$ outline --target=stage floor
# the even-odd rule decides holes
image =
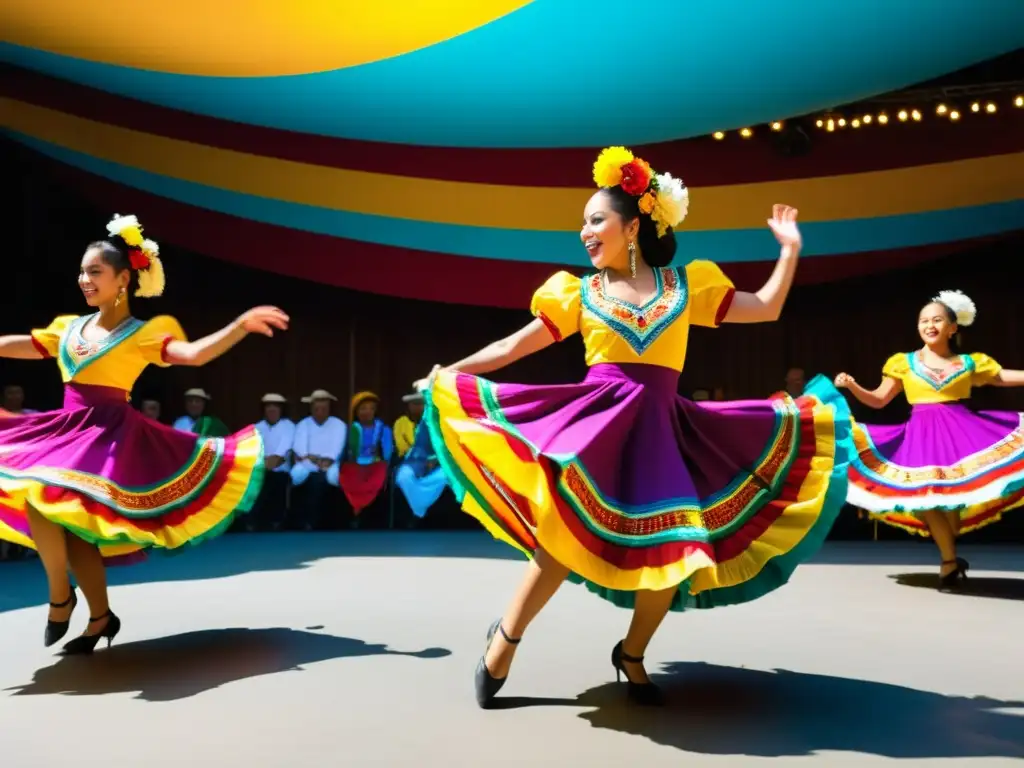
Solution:
[[[472,678],[488,626],[501,612],[522,572],[519,556],[481,533],[357,532],[336,534],[233,535],[179,556],[110,571],[112,606],[125,623],[114,647],[89,658],[61,659],[43,645],[45,580],[37,560],[0,564],[0,764],[17,768],[72,765],[82,768],[373,766],[467,767],[516,766],[718,766],[775,765],[871,766],[898,759],[907,765],[1022,765],[1024,743],[1024,548],[989,546],[963,549],[973,566],[970,593],[950,596],[934,591],[936,551],[926,542],[830,544],[784,588],[750,605],[670,616],[648,651],[648,668],[667,687],[672,703],[662,711],[628,707],[609,662],[610,650],[624,632],[630,615],[567,583],[524,640],[499,711],[479,711],[473,699]],[[87,611],[81,604],[68,637],[82,631]]]

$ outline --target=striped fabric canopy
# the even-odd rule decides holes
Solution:
[[[9,66],[0,85],[4,133],[54,160],[64,177],[106,209],[136,212],[154,237],[217,257],[324,282],[391,295],[515,307],[554,269],[588,265],[577,235],[583,206],[592,189],[590,166],[601,144],[628,144],[654,166],[680,176],[691,189],[690,215],[680,236],[680,258],[714,258],[740,278],[761,271],[776,253],[764,223],[773,202],[800,207],[809,257],[803,279],[824,279],[906,263],[1017,229],[1024,220],[1024,109],[952,124],[945,121],[818,135],[806,157],[784,157],[765,139],[713,141],[707,133],[805,113],[907,85],[1018,47],[1024,4],[949,0],[940,14],[919,14],[919,4],[874,0],[859,3],[751,2],[745,12],[722,13],[717,3],[654,2],[626,9],[619,3],[558,0],[423,3],[401,0],[379,5],[300,0],[290,5],[186,0],[150,3],[13,0],[2,50]]]

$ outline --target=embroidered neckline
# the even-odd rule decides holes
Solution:
[[[607,295],[603,273],[595,273],[581,282],[581,300],[584,308],[598,318],[628,344],[638,356],[643,354],[665,330],[685,311],[688,300],[688,289],[685,277],[680,270],[668,268],[655,269],[655,294],[640,305]]]
[[[936,371],[925,365],[920,358],[920,350],[908,354],[909,369],[920,379],[927,383],[937,392],[943,389],[966,373],[972,372],[974,368],[973,360],[969,355],[961,354],[950,360],[950,364],[941,372]]]
[[[86,339],[82,332],[87,323],[99,314],[98,313],[76,318],[70,323],[61,339],[60,346],[60,360],[70,378],[109,352],[135,333],[143,326],[144,322],[133,317],[128,317],[111,330],[103,340],[95,341]]]

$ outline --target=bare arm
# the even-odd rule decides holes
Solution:
[[[0,358],[19,359],[31,360],[36,359],[43,359],[44,357],[39,351],[30,335],[9,335],[0,337]]]
[[[434,376],[439,371],[454,371],[477,375],[492,372],[539,351],[551,345],[555,340],[550,331],[541,320],[535,319],[512,335],[488,345],[477,352],[455,363],[444,367],[436,366],[429,376],[414,383],[416,390],[428,389]]]
[[[749,323],[772,322],[778,320],[791,288],[802,244],[802,240],[796,221],[798,210],[785,205],[774,205],[773,216],[767,223],[781,246],[780,256],[771,275],[765,284],[755,293],[737,292],[723,320],[728,323]]]
[[[165,360],[173,365],[196,366],[202,366],[222,355],[248,335],[237,321],[212,334],[190,342],[175,340],[168,343],[165,352]]]
[[[764,285],[756,293],[736,292],[729,309],[723,319],[724,323],[751,323],[772,322],[779,319],[794,278],[800,248],[783,247],[780,256],[771,275]]]
[[[990,382],[992,386],[1009,387],[1024,386],[1024,370],[1014,370],[1002,369],[996,377]]]
[[[285,330],[288,326],[288,316],[275,307],[258,307],[246,312],[235,321],[214,333],[191,342],[176,340],[169,341],[164,354],[166,362],[173,365],[202,366],[224,354],[252,332],[272,337],[274,328]]]
[[[444,369],[475,375],[485,374],[500,369],[549,346],[555,341],[551,333],[541,320],[536,319],[509,336],[488,345],[477,352],[453,364],[444,367]]]
[[[876,409],[882,409],[892,401],[902,390],[902,381],[887,376],[882,379],[881,383],[875,390],[868,390],[861,386],[850,376],[846,374],[838,374],[835,383],[837,387],[845,387],[860,402],[866,406]]]

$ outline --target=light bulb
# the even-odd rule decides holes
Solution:
[[[714,139],[719,140],[720,140],[724,139],[725,135],[725,133],[720,131],[717,131],[712,134]]]
[[[947,114],[948,110],[947,105],[943,104],[939,104],[936,108],[936,114],[941,116]]]
[[[776,132],[781,131],[783,127],[783,123],[780,121],[776,121],[771,124],[771,129]]]
[[[842,128],[846,126],[847,122],[845,118],[839,118],[837,121],[838,127]]]
[[[885,112],[879,114],[878,118],[878,122],[883,125],[887,124],[889,119]]]
[[[857,118],[853,118],[855,119],[852,119],[850,124],[852,128],[859,128],[861,124],[861,120]]]
[[[907,110],[903,109],[898,112],[897,116],[900,121],[906,121],[908,118],[908,114]]]
[[[994,114],[997,110],[997,105],[993,102],[987,103],[985,108],[986,112],[990,114]]]
[[[977,102],[973,102],[975,103],[972,103],[970,108],[972,112],[976,113],[980,111],[980,104]]]
[[[872,123],[873,119],[873,115],[869,114],[865,114],[862,120],[865,125],[869,125]]]
[[[835,121],[830,118],[826,123],[826,130],[832,133],[835,129]]]
[[[752,135],[752,130],[749,128],[744,128],[740,130],[740,135],[744,138],[750,138]]]
[[[949,112],[949,119],[954,122],[959,120],[961,116],[960,111],[954,109]]]
[[[914,121],[922,121],[922,115],[920,111],[914,108],[911,112],[911,116]]]
[[[816,120],[816,127],[821,128],[824,126],[824,120],[820,118]]]
[[[1024,107],[1024,96],[1018,95],[1014,100],[1014,106],[1019,108]]]

